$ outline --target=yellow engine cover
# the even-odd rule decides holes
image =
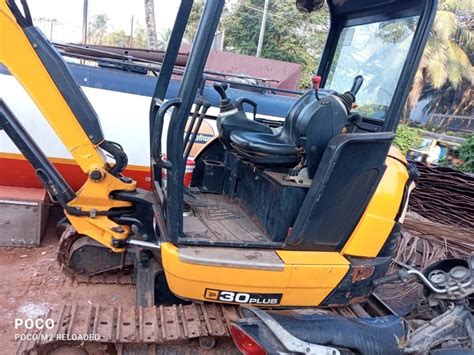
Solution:
[[[269,266],[251,268],[250,266],[233,266],[203,261],[185,260],[177,247],[170,243],[163,243],[161,248],[162,262],[167,282],[172,292],[182,298],[196,300],[237,304],[241,303],[266,306],[315,306],[320,304],[339,283],[349,270],[349,263],[347,259],[337,252],[306,252],[284,251],[262,251],[228,248],[229,261],[235,251],[242,254],[249,253],[254,253],[250,259],[259,253],[274,252],[280,260],[275,267]],[[225,248],[215,248],[210,247],[201,249],[223,252]],[[185,250],[191,248],[181,248]]]
[[[396,217],[400,210],[406,185],[409,178],[405,158],[397,148],[391,147],[386,160],[387,168],[370,202],[348,241],[346,243],[342,251],[344,255],[363,257],[376,257],[382,248],[394,226]]]

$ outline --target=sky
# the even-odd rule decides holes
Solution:
[[[82,37],[82,26],[83,6],[84,0],[29,0],[28,2],[32,16],[37,26],[50,38],[50,19],[57,20],[53,27],[53,33],[52,40],[56,42],[80,42]],[[109,19],[109,25],[111,30],[118,30],[123,29],[127,34],[130,30],[131,18],[134,15],[135,29],[137,24],[144,27],[145,23],[144,6],[143,0],[89,0],[89,19],[98,14],[106,14]],[[172,26],[181,0],[155,0],[155,10],[157,29],[158,33]]]

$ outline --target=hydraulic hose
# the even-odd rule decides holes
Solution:
[[[113,165],[108,172],[112,175],[116,176],[122,172],[127,167],[128,163],[128,158],[126,154],[120,145],[114,142],[104,140],[104,141],[98,145],[105,151],[112,155],[112,157],[115,161],[114,167]]]

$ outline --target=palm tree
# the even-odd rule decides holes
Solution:
[[[412,109],[418,102],[427,83],[433,90],[439,90],[445,87],[450,87],[454,89],[459,89],[465,80],[472,84],[473,78],[473,68],[469,57],[472,53],[474,46],[474,35],[472,32],[472,18],[474,11],[474,0],[441,0],[439,4],[438,10],[431,33],[429,38],[409,95],[407,106],[407,110]]]
[[[107,15],[103,14],[100,14],[93,16],[92,21],[89,25],[88,34],[88,43],[93,44],[103,44],[104,39],[107,33],[109,19],[108,19]]]
[[[154,4],[154,0],[144,0],[145,10],[145,19],[147,31],[148,43],[150,49],[158,49],[158,43],[155,18]]]
[[[172,30],[171,28],[166,28],[168,29],[163,29],[159,34],[158,44],[158,48],[162,50],[166,50],[167,45],[171,36]]]

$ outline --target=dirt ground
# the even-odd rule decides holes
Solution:
[[[118,306],[135,304],[135,291],[133,285],[89,285],[76,283],[60,272],[56,259],[56,251],[58,240],[54,229],[55,219],[52,215],[48,222],[47,230],[40,247],[0,247],[0,334],[2,341],[0,348],[0,354],[14,354],[17,346],[15,339],[16,334],[20,335],[24,332],[23,328],[15,329],[15,318],[25,319],[38,317],[46,314],[48,308],[59,306],[63,304],[82,304],[113,305]],[[210,353],[226,353],[235,351],[230,340],[222,343]],[[201,351],[196,351],[200,353],[208,353]]]

